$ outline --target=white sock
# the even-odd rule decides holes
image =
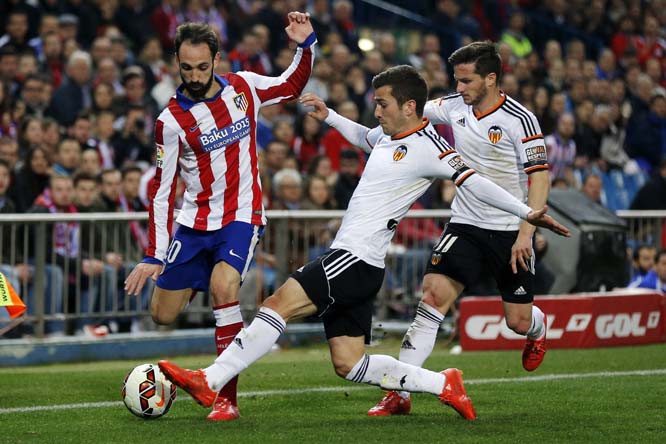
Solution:
[[[527,331],[526,336],[530,339],[536,340],[542,338],[546,332],[544,326],[544,314],[537,306],[533,305],[532,308],[532,321],[530,329]]]
[[[444,317],[437,309],[421,301],[418,306],[416,314],[414,319],[403,339],[399,355],[399,360],[405,363],[420,367],[430,355],[434,347],[439,327]],[[399,393],[404,399],[409,398],[409,392],[404,391]]]
[[[216,307],[214,307],[213,312],[217,327],[221,327],[232,324],[243,322],[239,302],[234,302],[236,303],[227,304]]]
[[[214,391],[218,391],[230,380],[254,362],[269,352],[287,325],[279,314],[267,307],[261,307],[252,323],[246,328],[241,330],[233,341],[221,355],[216,358],[215,363],[204,370],[209,387]]]
[[[425,392],[437,395],[441,394],[446,380],[444,374],[435,372],[401,362],[392,357],[385,355],[369,355],[365,354],[355,365],[346,377],[347,380],[379,386],[387,390],[404,390],[410,392]]]

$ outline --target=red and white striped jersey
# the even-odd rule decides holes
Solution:
[[[163,260],[170,240],[177,176],[179,172],[186,186],[181,211],[177,219],[178,223],[197,230],[209,231],[218,229],[236,220],[257,225],[266,225],[257,160],[256,130],[259,107],[296,99],[309,79],[314,58],[314,46],[316,40],[314,33],[300,45],[290,67],[280,77],[268,77],[249,72],[230,73],[214,79],[222,88],[214,97],[195,102],[185,96],[182,84],[157,119],[155,126],[155,140],[157,153],[156,172],[150,192],[149,223],[149,235],[150,245],[146,252],[147,257]]]

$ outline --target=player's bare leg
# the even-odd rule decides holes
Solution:
[[[200,404],[207,407],[213,404],[219,390],[238,374],[254,362],[269,352],[286,326],[286,322],[294,318],[310,315],[316,313],[316,308],[307,296],[299,283],[294,278],[290,278],[279,288],[274,295],[267,299],[259,310],[252,323],[240,332],[233,341],[216,360],[214,364],[205,369],[193,371],[181,368],[167,361],[160,361],[159,366],[167,378],[190,394]]]
[[[157,324],[164,325],[169,325],[173,323],[177,317],[186,307],[193,293],[191,288],[176,290],[168,290],[156,286],[151,297],[150,310],[153,321]]]
[[[217,263],[212,271],[209,288],[213,301],[213,311],[216,323],[215,334],[215,343],[218,356],[227,348],[237,334],[241,331],[243,324],[238,297],[241,279],[239,272],[232,266],[222,261]],[[232,379],[220,390],[211,412],[207,418],[214,421],[236,420],[240,415],[237,402],[237,390],[238,376]]]
[[[424,294],[419,304],[415,318],[405,335],[402,342],[399,357],[399,361],[421,367],[434,348],[438,330],[443,318],[464,288],[463,284],[441,274],[429,273],[424,276],[423,287]],[[411,410],[411,402],[410,393],[406,391],[388,391],[384,397],[373,407],[368,412],[368,416],[385,416],[409,414]]]
[[[546,350],[546,343],[547,321],[543,312],[537,307],[531,303],[525,304],[520,304],[504,302],[504,310],[507,326],[515,332],[526,336],[526,340],[522,356],[522,363],[525,370],[530,371],[534,371],[539,367],[545,356]]]

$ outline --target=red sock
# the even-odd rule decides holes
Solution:
[[[233,340],[243,327],[242,319],[238,302],[213,307],[216,320],[215,337],[216,348],[218,357],[233,341]],[[232,379],[219,391],[219,395],[229,400],[235,406],[237,406],[237,389],[238,375]]]

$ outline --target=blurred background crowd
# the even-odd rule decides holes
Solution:
[[[537,114],[546,140],[554,187],[574,187],[611,209],[666,209],[666,88],[666,2],[661,0],[501,1],[414,0],[401,15],[384,11],[362,1],[296,0],[255,1],[234,0],[6,0],[0,9],[0,157],[8,168],[9,180],[0,179],[0,195],[12,201],[16,212],[26,212],[47,185],[49,173],[97,178],[94,200],[103,202],[108,210],[145,209],[147,184],[154,173],[152,134],[154,120],[180,83],[173,45],[176,26],[186,21],[207,21],[219,34],[223,55],[217,72],[248,70],[267,75],[279,75],[291,62],[294,51],[283,30],[288,10],[309,10],[320,42],[313,75],[306,89],[323,97],[338,113],[373,127],[371,77],[389,66],[407,62],[419,68],[428,81],[433,98],[455,91],[451,68],[445,61],[454,49],[476,39],[496,40],[504,62],[502,89]],[[297,105],[265,107],[260,114],[259,136],[266,208],[345,208],[366,160],[335,131],[306,116]],[[438,182],[419,204],[426,208],[447,208],[454,193],[450,184]],[[104,177],[122,177],[115,186],[104,186]],[[126,181],[128,169],[139,172],[140,179]],[[437,129],[452,142],[449,129],[442,125]]]
[[[388,67],[408,63],[418,68],[429,84],[431,99],[455,92],[452,69],[445,61],[455,49],[474,40],[495,40],[503,60],[502,90],[534,112],[545,136],[553,188],[576,189],[611,210],[634,209],[666,209],[666,0],[487,0],[411,0],[406,10],[405,3],[337,0],[5,0],[0,3],[0,213],[49,212],[54,205],[69,212],[144,211],[147,207],[147,188],[154,174],[153,122],[181,83],[173,45],[177,25],[189,21],[205,21],[217,31],[223,51],[217,73],[244,70],[272,76],[281,74],[291,63],[295,48],[284,32],[286,13],[293,10],[309,11],[319,41],[313,74],[304,90],[321,96],[337,113],[371,127],[377,126],[373,114],[372,77]],[[293,103],[262,108],[258,125],[258,146],[265,207],[269,209],[345,209],[363,170],[366,155],[353,147],[335,130],[309,117],[299,105]],[[448,209],[456,191],[450,181],[436,181],[414,208]],[[407,221],[399,234],[435,239],[442,228],[430,222],[413,229]],[[84,274],[95,275],[110,263],[121,268],[121,257],[105,257],[103,261],[84,261]],[[139,248],[146,242],[143,228],[135,221],[130,228]],[[438,124],[437,130],[454,145],[450,128]]]

